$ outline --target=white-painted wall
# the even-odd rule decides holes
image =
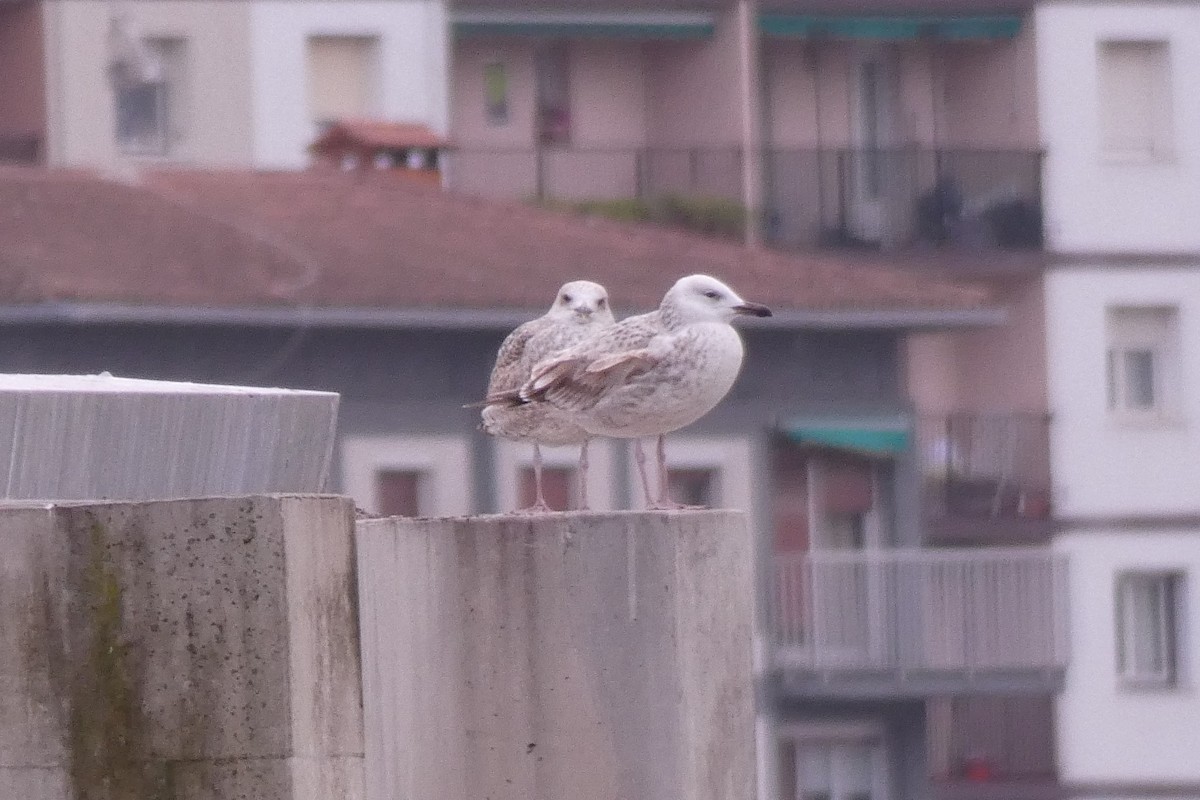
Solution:
[[[1120,532],[1096,529],[1057,536],[1054,548],[1068,555],[1070,564],[1069,593],[1071,599],[1070,662],[1065,688],[1057,699],[1058,755],[1060,777],[1065,783],[1192,784],[1200,780],[1200,641],[1200,530],[1176,530]],[[1117,573],[1128,570],[1175,570],[1186,573],[1185,626],[1180,647],[1183,666],[1182,687],[1171,690],[1137,690],[1121,687],[1116,672],[1116,656],[1114,587]]]
[[[1200,513],[1200,265],[1174,268],[1058,268],[1046,277],[1046,317],[1048,386],[1052,419],[1052,466],[1056,495],[1056,513],[1064,517],[1184,514]],[[1159,421],[1132,421],[1115,416],[1107,409],[1105,309],[1110,305],[1177,305],[1182,372],[1178,409]]]
[[[298,3],[291,0],[265,0],[251,6],[251,59],[253,80],[254,166],[263,169],[297,169],[310,163],[306,148],[316,134],[309,115],[306,81],[306,41],[309,36],[336,35],[379,37],[379,67],[375,117],[398,121],[423,123],[445,135],[448,125],[448,22],[444,3],[433,0],[329,0]]]
[[[1195,76],[1200,73],[1200,3],[1133,3],[1048,3],[1036,10],[1039,122],[1047,155],[1043,185],[1050,247],[1059,251],[1166,252],[1200,252],[1200,102],[1196,101]],[[1097,42],[1108,39],[1164,40],[1169,42],[1173,88],[1174,157],[1162,163],[1115,162],[1101,151],[1098,120]]]

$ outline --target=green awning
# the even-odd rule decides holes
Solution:
[[[594,39],[655,40],[690,40],[711,38],[716,27],[712,14],[676,13],[647,13],[601,14],[531,13],[489,14],[465,12],[453,16],[452,29],[455,37],[516,37]]]
[[[842,449],[875,456],[893,456],[907,451],[911,444],[911,433],[909,427],[891,423],[871,424],[843,424],[803,422],[781,424],[782,431],[796,443]]]
[[[759,17],[759,28],[763,35],[784,38],[825,38],[867,40],[911,40],[921,38],[932,38],[946,40],[998,39],[1015,37],[1021,27],[1021,17],[1012,15],[966,16],[844,16],[821,15],[765,14]]]

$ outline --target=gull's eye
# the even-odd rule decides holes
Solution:
[[[720,295],[717,291],[713,290],[708,291],[704,292],[704,296],[710,299],[714,300],[719,299]]]
[[[602,298],[600,298],[597,303],[598,307],[604,307],[606,304],[606,299]]]
[[[572,297],[568,294],[563,294],[561,298],[564,303],[568,303],[572,302]]]

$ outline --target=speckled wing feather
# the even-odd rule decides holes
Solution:
[[[658,312],[629,318],[580,343],[536,364],[529,380],[520,390],[521,399],[528,401],[543,401],[563,411],[582,411],[593,407],[608,391],[651,368],[659,360],[651,345],[664,331]]]

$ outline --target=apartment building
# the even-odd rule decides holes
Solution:
[[[749,454],[758,453],[756,525],[762,541],[770,636],[763,657],[762,797],[821,798],[1038,797],[1057,794],[1053,701],[1066,669],[1065,560],[1048,547],[1054,524],[1043,344],[1041,177],[1034,29],[1028,7],[970,2],[946,4],[878,3],[853,10],[803,2],[584,3],[522,4],[462,1],[453,6],[450,187],[483,194],[564,200],[649,199],[672,194],[720,199],[754,209],[755,234],[776,247],[841,261],[857,269],[927,262],[956,274],[990,278],[1009,315],[1004,327],[911,326],[903,337],[904,403],[886,408],[850,400],[823,402],[831,387],[807,387],[803,412],[782,415]],[[756,497],[729,480],[755,462],[719,443],[692,451],[683,436],[670,465],[683,483],[715,473],[717,497],[727,503]]]
[[[436,134],[445,134],[448,120],[445,8],[434,0],[357,0],[299,3],[271,0],[230,3],[205,0],[165,0],[156,3],[78,0],[15,0],[0,8],[0,39],[6,73],[17,77],[0,94],[0,155],[28,163],[124,170],[168,164],[202,167],[304,168],[312,162],[307,148],[334,119],[366,118],[423,124]]]
[[[1200,705],[1194,690],[1200,653],[1200,432],[1200,224],[1200,102],[1193,77],[1200,68],[1200,3],[1045,3],[1036,13],[1039,111],[1047,153],[1045,195],[1048,238],[1056,253],[1044,285],[1048,390],[1053,417],[1052,466],[1062,527],[1054,547],[1071,558],[1072,665],[1056,706],[1060,775],[1075,797],[1190,797],[1200,795]]]

